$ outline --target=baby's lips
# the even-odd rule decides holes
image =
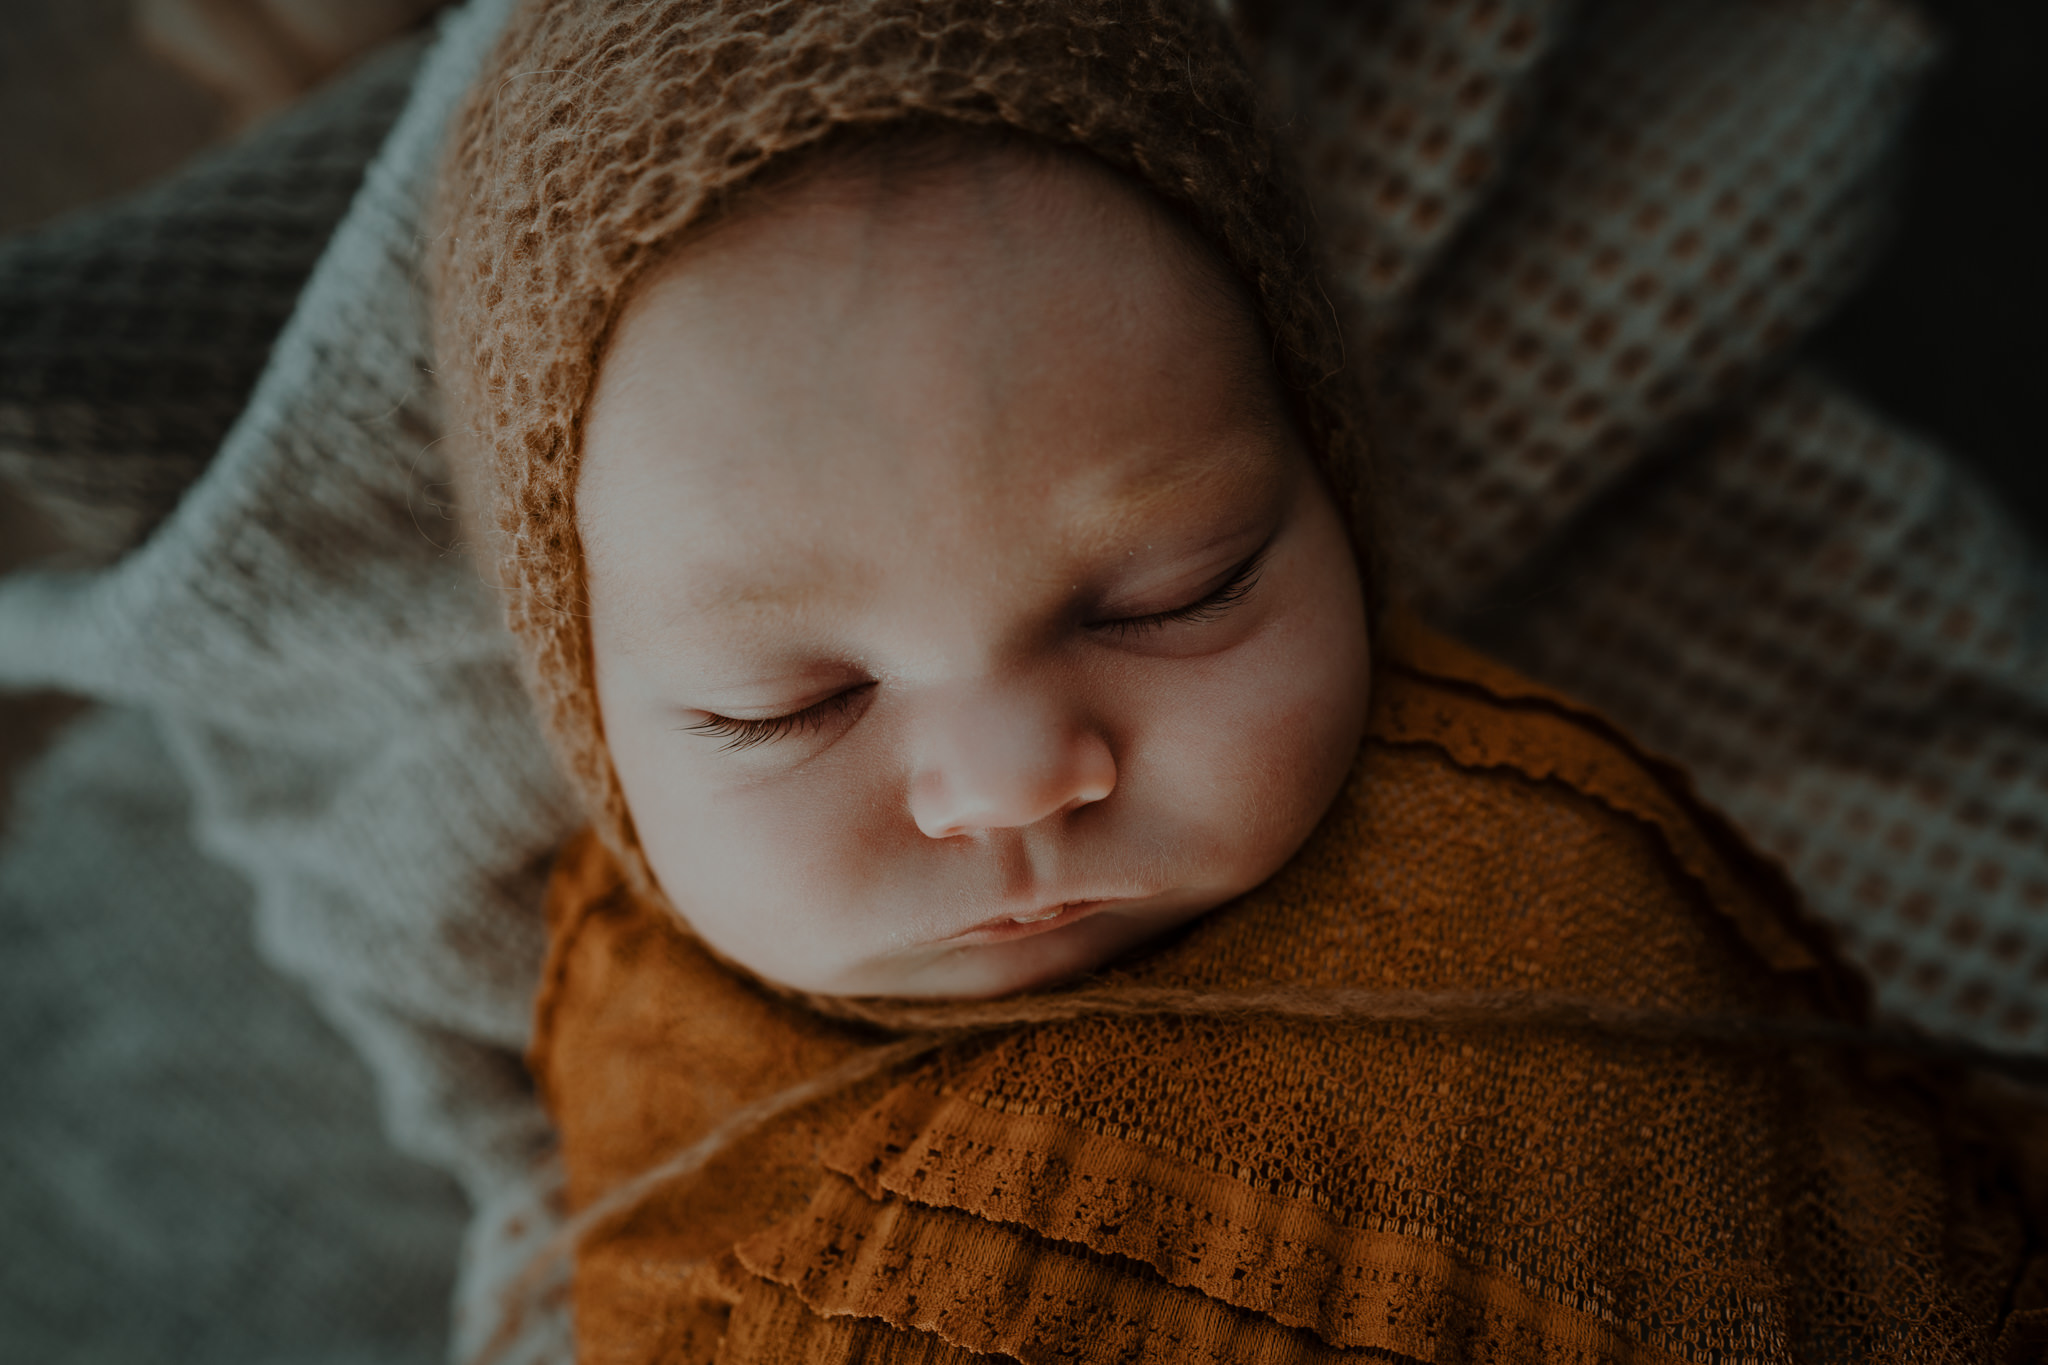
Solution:
[[[1106,898],[1065,901],[1021,916],[1002,917],[990,920],[948,938],[943,941],[953,945],[974,946],[1012,941],[1061,928],[1085,918],[1118,901]]]

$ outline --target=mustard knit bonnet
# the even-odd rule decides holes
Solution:
[[[434,269],[438,364],[495,527],[497,566],[544,720],[601,833],[645,891],[653,888],[604,740],[596,708],[575,500],[584,418],[608,335],[640,276],[765,169],[841,131],[939,125],[1005,131],[1084,151],[1143,185],[1183,216],[1244,280],[1274,340],[1273,354],[1305,439],[1352,523],[1355,543],[1367,548],[1363,401],[1313,249],[1310,214],[1265,116],[1238,36],[1210,0],[531,0],[512,20],[455,122],[443,178]]]

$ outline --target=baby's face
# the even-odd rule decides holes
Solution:
[[[1139,192],[1093,164],[992,151],[891,183],[881,170],[831,170],[783,190],[688,248],[634,296],[612,338],[589,414],[579,496],[598,696],[607,741],[649,862],[674,904],[709,945],[768,980],[817,993],[975,997],[1016,991],[1081,973],[1256,886],[1300,847],[1342,783],[1362,733],[1370,667],[1359,577],[1339,516],[1288,420],[1258,327],[1212,265]]]

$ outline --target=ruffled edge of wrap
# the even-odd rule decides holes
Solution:
[[[894,1092],[825,1156],[829,1172],[807,1210],[741,1243],[738,1258],[754,1275],[792,1291],[816,1316],[869,1318],[933,1335],[958,1348],[1044,1365],[1085,1356],[1143,1365],[1238,1365],[1375,1360],[1504,1359],[1527,1365],[1677,1365],[1677,1358],[1635,1340],[1581,1307],[1541,1299],[1501,1267],[1473,1267],[1406,1231],[1345,1228],[1305,1201],[1258,1194],[1231,1180],[1049,1118],[997,1114],[912,1083]],[[944,1205],[910,1196],[946,1145],[971,1155],[946,1165]],[[1134,1198],[1120,1223],[1096,1216],[1118,1182]],[[1026,1160],[1025,1143],[1054,1155],[1051,1167]],[[1175,1243],[1196,1229],[1214,1240]]]
[[[1800,897],[1782,868],[1747,843],[1728,820],[1703,799],[1682,767],[1635,744],[1604,715],[1396,614],[1382,625],[1369,735],[1386,744],[1428,744],[1467,769],[1506,768],[1535,781],[1556,781],[1650,830],[1682,870],[1770,967],[1780,971],[1824,971],[1836,1002],[1858,1018],[1867,1011],[1866,993],[1849,973],[1829,969],[1839,960],[1825,932],[1803,912]],[[1489,723],[1488,708],[1506,706],[1543,726],[1540,744],[1509,743],[1498,725]]]

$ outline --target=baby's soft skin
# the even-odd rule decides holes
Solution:
[[[604,732],[648,860],[672,902],[711,947],[770,981],[816,993],[976,997],[1040,986],[1087,970],[1256,886],[1301,846],[1343,781],[1363,729],[1370,667],[1360,575],[1337,509],[1301,445],[1243,289],[1190,230],[1108,169],[1069,153],[978,145],[934,160],[856,153],[764,193],[669,259],[629,302],[605,354],[587,425],[577,508],[589,578],[592,644]]]

